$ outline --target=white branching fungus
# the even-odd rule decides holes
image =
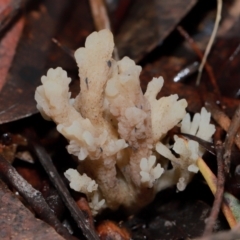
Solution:
[[[97,215],[100,211],[106,207],[105,204],[105,199],[101,199],[100,201],[100,197],[98,192],[95,192],[90,202],[89,201],[89,206],[93,214],[93,215]]]
[[[158,100],[155,98],[161,89],[163,84],[163,77],[158,78],[154,78],[148,85],[145,95],[150,103],[151,107],[151,116],[152,124],[153,138],[155,142],[161,139],[165,136],[167,132],[180,122],[186,113],[185,108],[187,107],[187,103],[185,99],[183,99],[178,101],[178,94],[167,96],[169,97],[163,97]]]
[[[153,184],[155,180],[159,179],[162,174],[164,170],[159,163],[156,166],[156,156],[151,155],[148,159],[144,158],[141,159],[140,166],[141,170],[140,173],[141,177],[141,181],[143,184],[147,184],[149,188],[153,187]]]
[[[183,139],[178,137],[179,136],[174,136],[175,142],[173,146],[173,151],[179,155],[179,158],[175,157],[173,153],[171,152],[169,148],[161,143],[157,143],[156,150],[159,154],[172,161],[174,171],[178,172],[179,177],[178,178],[177,187],[179,191],[183,191],[188,183],[192,177],[192,173],[198,173],[199,169],[196,163],[197,159],[203,155],[204,151],[199,145],[196,141]],[[210,112],[209,114],[203,106],[200,114],[196,112],[191,123],[190,115],[186,114],[181,123],[181,132],[189,134],[194,135],[204,140],[209,141],[211,140],[211,137],[215,131],[215,126],[212,124],[210,124]],[[183,169],[180,172],[179,169]]]
[[[184,190],[194,173],[198,171],[196,164],[197,157],[203,153],[196,142],[184,140],[176,136],[172,151],[169,149],[167,136],[168,131],[182,122],[181,128],[182,132],[193,134],[205,140],[210,140],[215,128],[210,123],[210,114],[203,108],[200,114],[196,114],[192,122],[190,120],[190,115],[186,114],[187,103],[185,99],[179,100],[176,94],[158,99],[156,98],[163,85],[163,77],[155,78],[149,82],[145,95],[141,90],[139,76],[141,72],[141,67],[136,65],[134,61],[127,57],[117,61],[111,58],[114,46],[112,34],[108,29],[93,33],[87,37],[85,46],[78,49],[74,54],[79,68],[80,86],[81,91],[76,98],[70,98],[69,85],[71,79],[67,77],[67,73],[60,67],[48,70],[47,75],[41,78],[42,85],[36,89],[35,98],[37,102],[37,107],[45,119],[54,121],[57,125],[57,129],[69,142],[67,149],[69,153],[77,157],[79,161],[78,170],[70,169],[64,174],[70,183],[71,188],[86,194],[93,212],[96,215],[104,206],[116,210],[120,205],[136,211],[150,202],[158,191],[176,184],[179,190]],[[174,167],[168,171],[167,167],[169,159]],[[178,158],[172,152],[180,154]]]
[[[206,141],[210,141],[212,140],[211,138],[215,131],[215,126],[212,124],[210,124],[211,114],[203,107],[201,110],[200,114],[198,113],[195,114],[193,118],[192,122],[191,122],[189,114],[186,114],[182,121],[181,126],[181,132],[189,134],[194,135]],[[199,147],[198,155],[201,157],[204,154],[205,150],[201,147]]]
[[[212,124],[210,124],[211,114],[203,107],[200,114],[198,113],[195,114],[191,123],[190,115],[187,113],[183,119],[181,125],[181,132],[189,134],[194,135],[206,141],[210,141],[212,136],[215,131],[215,126]]]
[[[95,181],[88,177],[85,173],[82,176],[77,170],[73,169],[68,169],[64,174],[67,179],[69,180],[71,188],[76,191],[86,193],[84,194],[88,195],[94,191],[97,190],[98,186]]]
[[[105,201],[104,199],[100,200],[100,195],[98,189],[98,184],[96,184],[95,180],[93,180],[86,175],[85,172],[82,176],[77,170],[73,169],[68,169],[64,174],[67,179],[69,180],[70,184],[69,184],[72,189],[78,192],[80,192],[84,193],[87,197],[89,201],[89,205],[92,211],[93,215],[97,214],[106,207],[105,205]]]

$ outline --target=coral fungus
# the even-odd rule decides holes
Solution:
[[[163,78],[154,78],[149,83],[145,94],[141,91],[139,76],[142,68],[136,65],[134,61],[127,57],[119,61],[112,59],[114,45],[112,33],[108,30],[91,33],[86,40],[85,47],[80,48],[74,53],[79,69],[80,84],[81,90],[76,98],[72,100],[68,85],[71,80],[62,68],[49,69],[46,76],[41,77],[42,85],[37,88],[35,96],[38,108],[44,118],[53,120],[57,125],[57,129],[69,142],[67,149],[69,153],[77,157],[79,161],[78,170],[70,169],[66,171],[65,176],[70,182],[70,188],[85,193],[90,203],[93,213],[96,214],[105,207],[116,209],[120,206],[136,210],[149,203],[159,191],[167,187],[177,185],[178,190],[183,190],[191,179],[194,173],[198,171],[195,160],[204,153],[199,147],[197,142],[184,140],[176,136],[172,150],[168,144],[167,132],[182,121],[182,132],[194,134],[209,141],[215,129],[209,122],[211,118],[204,108],[201,113],[195,116],[193,122],[190,121],[190,116],[186,114],[187,103],[185,99],[178,100],[178,95],[173,95],[156,99],[157,95],[163,86]],[[169,160],[173,167],[168,170]],[[177,153],[178,157],[172,153]]]

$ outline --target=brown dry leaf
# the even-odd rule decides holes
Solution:
[[[43,239],[60,240],[64,240],[61,236],[56,233],[54,229],[42,221],[35,218],[31,212],[26,208],[24,206],[17,198],[7,187],[1,180],[0,183],[0,206],[1,204],[0,213],[0,227],[1,225],[0,238],[1,240],[16,239],[20,239],[31,240],[31,239],[38,240]]]
[[[174,28],[197,2],[196,0],[189,0],[181,1],[183,0],[161,1],[155,1],[137,0],[132,6],[127,17],[123,23],[117,36],[116,40],[116,44],[120,57],[127,56],[136,61],[140,60],[156,47],[161,44],[164,39],[169,35]]]
[[[52,45],[51,39],[58,29],[63,14],[65,10],[70,3],[66,0],[59,0],[45,1],[38,2],[40,1],[33,1],[33,6],[26,15],[26,24],[21,38],[19,42],[18,48],[10,70],[8,73],[7,80],[1,91],[0,98],[1,105],[0,106],[0,123],[3,123],[19,119],[30,115],[37,112],[35,105],[34,96],[35,89],[39,85],[41,76],[47,71],[45,65],[49,54],[49,50]]]

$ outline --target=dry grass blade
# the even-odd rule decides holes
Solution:
[[[93,17],[94,22],[95,26],[98,31],[102,29],[110,29],[110,22],[107,11],[106,6],[104,0],[89,0]]]
[[[210,189],[215,196],[217,189],[217,179],[216,177],[209,168],[202,158],[199,158],[197,162],[197,164],[201,173],[206,181]],[[235,227],[237,223],[235,218],[231,210],[227,204],[223,202],[221,208],[223,212],[223,213],[227,220],[229,225],[231,228]]]
[[[217,173],[217,188],[216,190],[215,197],[212,209],[205,228],[204,233],[203,235],[206,236],[211,234],[215,223],[219,213],[223,198],[224,188],[225,178],[223,160],[223,149],[222,142],[218,141],[215,147],[216,151],[217,159],[218,172]]]
[[[202,71],[206,62],[206,61],[211,49],[216,36],[219,25],[221,19],[222,5],[222,0],[217,0],[217,11],[216,18],[213,31],[212,32],[211,36],[206,49],[201,63],[199,67],[198,74],[196,82],[196,85],[199,85],[200,83],[201,78],[202,74]]]
[[[12,187],[14,187],[27,202],[32,208],[39,217],[41,219],[47,223],[55,229],[59,234],[63,236],[67,239],[75,239],[74,237],[70,235],[66,228],[64,228],[60,222],[54,214],[48,205],[40,192],[35,189],[26,181],[18,174],[14,167],[10,166],[12,165],[0,155],[0,173],[1,177],[7,181]]]

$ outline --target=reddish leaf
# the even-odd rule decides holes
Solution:
[[[0,91],[5,83],[7,75],[13,59],[17,45],[23,29],[24,23],[24,18],[21,18],[16,22],[14,26],[13,25],[2,38],[0,42],[0,60],[1,58],[0,65],[0,74],[1,78],[0,79]],[[2,0],[0,2],[0,13],[3,11],[3,6],[7,6],[7,4],[6,3],[4,4],[3,2],[8,2],[10,1]]]

